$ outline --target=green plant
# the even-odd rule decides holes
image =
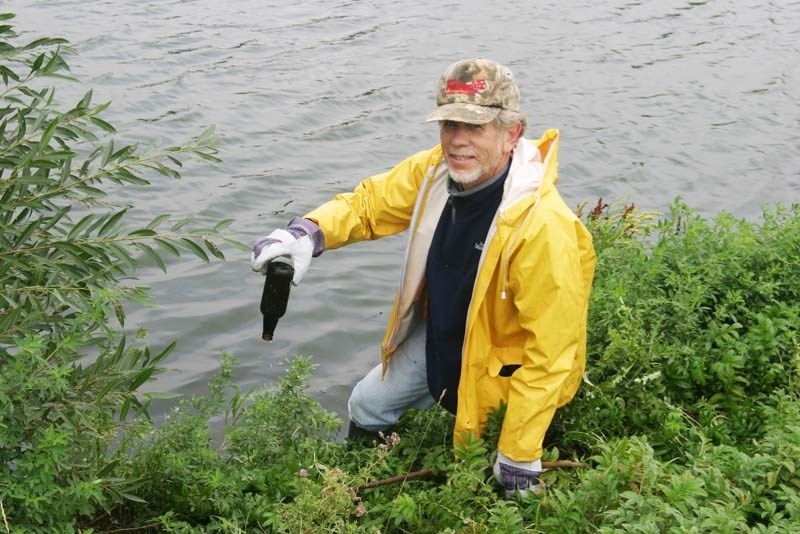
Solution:
[[[136,481],[136,499],[124,503],[97,520],[107,525],[138,525],[159,523],[164,529],[202,528],[210,530],[233,528],[284,529],[299,522],[319,525],[329,513],[311,521],[309,512],[297,514],[305,499],[314,499],[316,494],[309,487],[327,487],[332,494],[328,502],[334,509],[341,504],[337,496],[352,493],[352,484],[344,485],[341,481],[355,478],[339,469],[326,467],[323,461],[340,453],[343,448],[332,441],[342,422],[304,394],[312,367],[310,358],[297,357],[287,368],[287,373],[276,385],[263,391],[241,392],[231,379],[235,357],[224,353],[220,372],[209,383],[210,394],[183,400],[159,426],[151,425],[141,435],[142,439],[129,443],[125,451],[128,460],[119,466],[118,473],[127,480]],[[221,443],[215,436],[212,423],[215,419],[225,421]]]
[[[765,412],[773,405],[775,392],[797,392],[797,350],[800,310],[796,304],[800,289],[800,279],[793,275],[800,267],[800,207],[766,210],[761,225],[722,213],[713,221],[704,220],[679,201],[672,205],[669,217],[637,231],[620,218],[596,218],[589,223],[593,233],[599,236],[597,275],[590,308],[589,350],[586,382],[575,400],[559,413],[554,429],[566,446],[585,451],[583,444],[592,444],[595,433],[608,438],[645,433],[659,452],[668,456],[681,451],[680,430],[684,420],[696,421],[714,442],[745,445],[765,433]]]
[[[15,532],[72,530],[78,518],[130,496],[131,482],[113,476],[120,459],[112,452],[123,431],[133,431],[154,395],[140,394],[137,388],[155,376],[175,345],[154,352],[141,342],[142,335],[124,335],[125,301],[148,302],[147,289],[130,283],[132,273],[142,264],[167,268],[162,253],[178,256],[185,250],[208,262],[210,256],[224,258],[213,240],[230,221],[224,221],[212,229],[188,229],[188,218],[175,222],[167,231],[161,230],[170,216],[159,216],[143,227],[127,228],[125,219],[130,207],[108,197],[105,190],[112,184],[118,195],[128,187],[148,185],[147,175],[178,177],[182,158],[189,156],[216,161],[212,129],[185,145],[150,151],[114,144],[114,127],[100,116],[109,104],[93,105],[91,90],[77,104],[63,111],[48,80],[69,79],[64,55],[71,51],[64,39],[45,38],[17,46],[10,14],[0,14],[0,284],[0,499],[8,521]]]
[[[289,366],[286,377],[264,397],[237,398],[225,433],[227,450],[212,450],[210,433],[161,430],[195,442],[175,446],[176,452],[201,447],[232,492],[212,493],[206,476],[185,468],[174,483],[203,489],[186,502],[211,506],[194,517],[182,501],[166,500],[160,510],[137,516],[142,525],[162,516],[165,528],[291,532],[320,531],[345,532],[678,532],[693,531],[790,532],[797,529],[800,476],[795,459],[800,455],[797,320],[798,304],[789,298],[798,285],[791,271],[769,268],[769,258],[795,258],[800,212],[795,208],[767,214],[762,225],[720,216],[716,222],[701,219],[679,202],[664,221],[647,223],[633,212],[596,217],[589,226],[601,235],[598,251],[598,277],[590,308],[590,355],[586,380],[575,400],[559,411],[546,440],[546,459],[581,456],[588,467],[576,470],[551,470],[542,475],[546,490],[525,500],[506,500],[486,469],[491,463],[503,416],[503,408],[490,415],[487,430],[480,440],[467,435],[453,455],[452,415],[439,407],[407,413],[383,441],[336,445],[325,412],[304,394],[310,363],[302,359]],[[722,369],[731,350],[743,356],[745,364]],[[428,477],[405,481],[402,476],[422,468],[434,468]],[[749,375],[753,368],[766,375],[770,390]],[[391,478],[396,482],[363,489],[363,484]],[[180,453],[163,455],[167,463],[180,463]],[[728,310],[735,308],[740,327],[732,325]],[[172,467],[155,465],[153,478]],[[775,298],[757,299],[766,290]],[[677,309],[688,324],[678,324]],[[163,446],[157,438],[148,444]]]

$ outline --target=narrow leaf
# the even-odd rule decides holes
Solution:
[[[114,142],[112,138],[107,144],[104,149],[102,153],[101,162],[101,166],[104,167],[108,164],[114,151]]]
[[[125,327],[126,315],[123,306],[119,304],[115,304],[114,309],[116,317],[121,326]]]
[[[149,380],[157,368],[149,367],[143,369],[136,373],[134,378],[129,385],[130,390],[133,391],[139,388],[143,384]]]
[[[112,250],[117,261],[117,262],[122,263],[131,271],[135,270],[137,266],[135,261],[127,249],[112,242],[105,245]],[[120,266],[115,264],[114,266],[116,271],[125,272]]]
[[[56,132],[56,128],[58,128],[58,117],[57,117],[50,122],[45,129],[41,139],[39,141],[39,150],[40,152],[46,148],[50,144],[50,140]]]
[[[141,228],[143,229],[138,229],[131,232],[126,236],[130,237],[152,237],[158,234],[153,230],[148,228]]]
[[[28,224],[20,235],[19,235],[14,244],[14,249],[19,248],[26,243],[33,233],[38,228],[42,221],[42,219],[40,218],[35,220]]]
[[[25,135],[26,131],[26,118],[19,109],[17,111],[17,117],[18,129],[16,137],[16,141],[20,141]]]
[[[90,214],[85,216],[76,224],[73,227],[69,232],[67,236],[67,240],[73,240],[76,236],[81,235],[88,225],[95,220],[95,214]]]
[[[119,460],[114,460],[105,465],[97,474],[98,477],[104,477],[108,474],[112,472],[119,464]]]
[[[146,504],[149,501],[147,501],[142,498],[132,494],[124,492],[120,492],[119,495],[125,499],[133,502],[142,503]]]
[[[178,231],[187,224],[193,219],[193,215],[190,215],[180,220],[173,225],[171,229],[172,231],[176,232]]]
[[[0,75],[2,75],[4,85],[8,85],[9,78],[14,81],[19,81],[19,76],[13,71],[4,65],[0,65]]]
[[[226,243],[240,250],[247,252],[251,251],[251,247],[243,242],[230,238],[225,237],[223,240]]]
[[[194,151],[195,155],[206,161],[213,163],[221,163],[222,159],[219,158],[208,153],[199,151]]]
[[[91,102],[92,96],[92,90],[88,90],[85,94],[79,103],[77,104],[76,109],[84,109],[88,108]]]
[[[130,156],[135,151],[135,147],[130,145],[126,145],[121,148],[111,156],[111,159],[115,161],[122,160]]]
[[[157,171],[160,174],[167,177],[172,178],[180,178],[180,174],[175,170],[168,167],[160,163],[156,163],[147,166]]]
[[[167,357],[173,352],[177,345],[177,341],[172,341],[159,353],[151,360],[148,357],[148,364],[152,364],[154,365],[159,363]]]
[[[30,72],[33,73],[39,70],[44,61],[45,57],[45,54],[40,54],[34,61],[32,65],[31,64],[31,68]]]
[[[169,400],[182,397],[181,393],[157,392],[153,392],[151,393],[145,393],[144,396],[149,400]]]
[[[164,239],[160,238],[154,238],[154,241],[160,246],[177,257],[181,256],[180,250],[174,245],[168,241]]]
[[[151,222],[147,224],[146,229],[153,229],[157,228],[160,224],[172,216],[169,214],[161,214],[154,218]]]
[[[119,418],[123,422],[126,418],[131,406],[131,397],[127,397],[129,398],[126,398],[122,405],[120,409],[120,413]]]
[[[62,44],[66,44],[69,42],[65,39],[61,38],[55,38],[44,37],[35,40],[20,48],[20,50],[31,50],[43,46],[50,46]]]
[[[140,249],[165,273],[167,272],[166,266],[163,261],[159,254],[151,247],[144,243],[138,242],[134,244]]]
[[[197,143],[201,145],[208,145],[213,144],[216,138],[215,131],[215,126],[211,125],[204,130],[197,138]]]
[[[99,127],[106,132],[111,133],[116,133],[116,130],[113,125],[102,119],[95,117],[90,117],[90,121],[94,124]]]
[[[108,220],[102,227],[98,233],[99,236],[103,236],[107,234],[111,230],[115,227],[127,211],[127,208],[119,211],[109,218]]]
[[[225,259],[224,255],[219,249],[216,244],[211,241],[207,239],[202,239],[205,245],[209,252],[217,258],[224,261]]]
[[[232,218],[228,218],[230,219],[226,219],[222,220],[215,224],[214,229],[215,232],[220,232],[231,225],[236,220]]]
[[[190,239],[186,238],[180,238],[180,240],[186,249],[192,252],[205,262],[209,262],[210,261],[208,256],[202,248],[196,243]]]

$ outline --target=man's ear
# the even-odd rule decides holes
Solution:
[[[504,152],[511,152],[517,143],[521,135],[522,127],[520,123],[516,123],[511,127],[505,130],[504,134],[503,145]]]

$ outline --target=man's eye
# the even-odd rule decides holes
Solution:
[[[445,120],[441,122],[441,127],[445,130],[451,132],[455,132],[463,126],[465,130],[469,133],[480,133],[483,129],[483,125],[477,124],[462,123],[454,121]]]

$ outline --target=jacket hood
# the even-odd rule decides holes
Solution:
[[[514,149],[509,175],[511,179],[507,181],[503,200],[498,211],[507,218],[515,218],[531,204],[526,202],[519,206],[520,212],[513,208],[521,199],[530,198],[534,203],[536,198],[553,187],[557,180],[557,152],[558,130],[552,129],[545,132],[543,136],[537,140],[519,139]]]
[[[497,219],[512,227],[513,231],[503,244],[500,256],[501,282],[500,298],[504,300],[508,297],[509,275],[509,266],[511,254],[526,222],[533,214],[541,197],[554,187],[557,177],[557,150],[558,130],[552,129],[545,132],[539,140],[531,141],[521,137],[515,148],[502,202],[498,210]]]

